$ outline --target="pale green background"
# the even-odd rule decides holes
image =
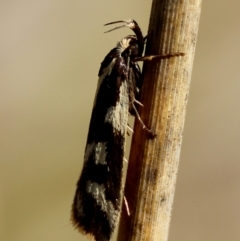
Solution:
[[[127,29],[105,34],[103,24],[111,21],[132,18],[137,20],[146,34],[148,25],[151,1],[103,1],[25,0],[13,1],[1,0],[0,5],[0,118],[1,123],[0,164],[0,241],[81,241],[86,239],[73,229],[69,221],[71,205],[77,180],[81,169],[90,115],[96,87],[98,69],[103,58],[119,39],[132,32]],[[219,1],[203,1],[201,19],[185,126],[183,144],[171,225],[169,241],[181,240],[188,241],[213,241],[240,240],[240,82],[240,0]]]

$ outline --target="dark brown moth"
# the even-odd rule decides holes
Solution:
[[[169,58],[175,56],[184,55],[180,53],[157,56],[142,56],[145,42],[142,32],[136,21],[130,19],[126,21],[117,21],[106,24],[124,23],[124,25],[113,29],[107,32],[123,27],[129,27],[134,33],[134,35],[128,35],[118,42],[116,47],[111,50],[103,60],[98,74],[99,78],[90,122],[82,172],[77,183],[77,187],[72,207],[72,221],[74,225],[79,231],[92,237],[97,241],[106,241],[110,240],[118,221],[121,207],[123,186],[122,182],[124,153],[126,134],[128,127],[128,118],[129,114],[136,116],[140,121],[145,129],[150,132],[143,123],[139,117],[135,103],[142,105],[139,101],[139,95],[142,83],[141,71],[137,61],[141,61],[150,60],[155,57],[162,58]]]

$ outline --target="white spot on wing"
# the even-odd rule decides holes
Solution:
[[[91,194],[96,201],[99,206],[100,206],[101,210],[105,212],[107,216],[110,223],[110,226],[113,227],[115,226],[116,220],[118,217],[118,211],[115,210],[112,203],[111,202],[106,200],[105,189],[103,185],[99,185],[98,183],[88,181],[87,184],[86,191]]]
[[[122,135],[125,135],[126,130],[127,126],[128,115],[129,103],[129,99],[127,85],[127,81],[123,81],[120,87],[119,92],[119,100],[116,104],[116,106],[112,106],[109,108],[105,117],[105,122],[107,122],[111,124],[115,130],[119,131]]]
[[[107,164],[106,159],[107,152],[106,151],[106,144],[108,143],[104,142],[101,142],[97,143],[97,144],[95,148],[95,164],[100,164],[105,165]]]
[[[96,166],[98,164],[106,165],[107,164],[106,159],[107,152],[106,151],[107,145],[106,147],[107,142],[99,142],[96,144],[95,142],[91,142],[93,143],[88,144],[85,151],[84,162],[87,162],[89,158],[92,154],[94,151],[95,155],[95,162]]]

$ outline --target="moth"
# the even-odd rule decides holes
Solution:
[[[82,233],[90,236],[97,241],[109,241],[117,224],[119,217],[122,198],[122,186],[123,166],[125,142],[128,125],[128,118],[129,114],[136,116],[140,121],[145,129],[150,132],[143,123],[138,114],[135,104],[140,104],[139,98],[142,82],[141,71],[137,61],[151,60],[154,57],[168,58],[179,54],[156,56],[142,56],[146,38],[144,38],[140,28],[136,21],[131,19],[124,21],[118,21],[109,23],[105,25],[120,23],[124,23],[124,25],[112,29],[107,32],[124,27],[129,27],[134,33],[134,35],[128,35],[118,42],[115,48],[110,51],[103,60],[98,74],[99,78],[90,122],[82,172],[77,184],[76,192],[72,206],[72,221],[74,226]]]

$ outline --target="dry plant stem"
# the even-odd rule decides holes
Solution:
[[[118,241],[167,241],[177,173],[188,95],[196,42],[201,6],[201,0],[153,0],[147,43],[147,51],[146,55],[155,55],[179,52],[184,52],[185,56],[180,56],[162,60],[155,59],[148,61],[144,64],[144,82],[141,102],[145,107],[138,107],[142,119],[147,126],[155,130],[157,137],[154,139],[150,139],[140,123],[136,119],[125,188],[125,194],[131,215],[129,217],[124,207],[122,208],[122,212],[118,237]]]

